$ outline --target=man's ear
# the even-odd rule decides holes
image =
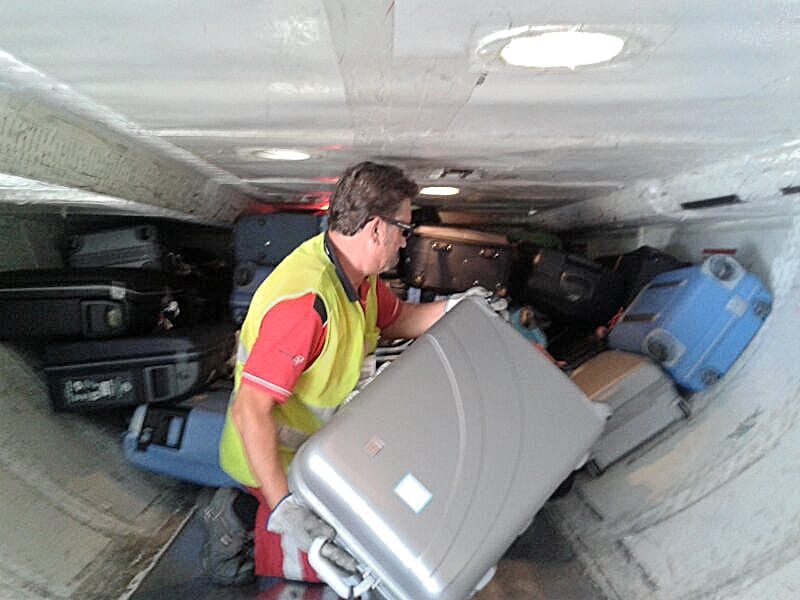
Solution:
[[[370,239],[378,243],[380,242],[381,233],[380,232],[380,225],[381,221],[378,217],[373,217],[370,224],[368,225],[370,234]]]

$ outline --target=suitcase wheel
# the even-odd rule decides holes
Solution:
[[[234,275],[234,279],[235,285],[242,287],[248,285],[252,280],[255,274],[253,269],[248,266],[240,266],[235,269]]]
[[[720,378],[720,374],[716,371],[712,369],[707,369],[702,373],[701,377],[701,381],[705,387],[709,387],[715,384]]]
[[[646,349],[648,354],[655,360],[662,363],[665,363],[669,361],[671,357],[671,348],[664,340],[652,337],[647,342]]]
[[[720,281],[727,282],[736,278],[739,274],[740,270],[737,263],[732,259],[725,255],[712,255],[709,259],[708,267],[710,273]]]
[[[767,318],[771,311],[771,303],[763,300],[758,300],[754,305],[754,311],[757,316],[763,320]]]

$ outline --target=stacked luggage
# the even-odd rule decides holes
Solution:
[[[135,411],[123,440],[124,455],[131,463],[140,468],[200,485],[216,487],[235,487],[239,485],[220,468],[218,456],[218,447],[232,386],[217,386],[197,391],[189,399],[177,404],[154,404],[145,398]],[[233,247],[236,264],[233,272],[232,289],[227,299],[232,324],[224,324],[229,329],[240,326],[244,319],[255,291],[281,261],[300,244],[326,228],[326,216],[308,213],[271,213],[242,216],[236,221],[233,232]]]
[[[465,300],[416,342],[382,346],[378,360],[384,368],[328,426],[301,448],[290,474],[291,487],[338,530],[339,542],[349,549],[387,596],[426,598],[433,584],[439,590],[430,597],[465,597],[487,580],[502,552],[574,470],[586,464],[596,475],[689,415],[689,394],[707,388],[726,373],[769,314],[772,297],[760,281],[729,256],[715,255],[694,266],[646,246],[630,253],[591,260],[548,242],[547,247],[493,233],[423,224],[408,241],[393,281],[424,302],[480,286],[509,301],[508,324],[477,301]],[[0,273],[0,338],[45,340],[44,369],[54,410],[84,411],[137,406],[122,443],[128,460],[144,469],[208,486],[236,486],[219,467],[217,453],[231,386],[210,384],[228,370],[236,333],[256,289],[288,252],[326,227],[323,216],[284,213],[244,216],[235,224],[233,293],[193,273],[175,272],[153,225],[96,233],[69,240],[69,269]],[[330,484],[351,472],[371,473],[347,484],[370,483],[343,498]],[[414,550],[419,568],[411,574],[391,547]],[[314,564],[348,595],[353,586],[339,581],[319,553]],[[321,459],[334,477],[320,478],[312,466]],[[219,307],[227,301],[232,319],[226,320]],[[364,507],[380,512],[364,523]],[[408,381],[425,381],[409,396]],[[389,529],[375,532],[375,522]],[[444,546],[428,545],[440,537]]]
[[[234,225],[234,252],[236,263],[233,280],[233,290],[229,299],[231,318],[238,327],[244,321],[249,305],[256,290],[278,264],[292,251],[303,242],[323,231],[327,228],[327,215],[304,212],[286,213],[257,214],[241,216]]]
[[[509,301],[511,325],[526,339],[551,355],[555,363],[582,382],[588,377],[594,384],[585,390],[590,397],[597,394],[596,385],[615,385],[613,393],[631,397],[610,403],[617,416],[609,422],[607,448],[598,451],[593,465],[598,472],[677,420],[689,415],[689,395],[707,388],[724,375],[751,340],[770,311],[772,297],[760,281],[729,255],[713,255],[697,266],[647,245],[627,253],[590,259],[551,242],[540,244],[528,235],[509,240],[496,233],[486,233],[441,226],[419,226],[407,245],[401,263],[411,302],[431,300],[478,285],[505,296]],[[639,408],[635,380],[660,378],[648,388],[649,406]],[[616,358],[622,351],[639,355],[636,368]],[[649,415],[641,418],[625,417],[631,411]],[[661,386],[662,391],[653,396],[651,386]]]
[[[0,340],[35,340],[43,349],[43,366],[54,411],[87,411],[134,406],[139,403],[172,402],[183,400],[226,371],[226,364],[233,350],[234,330],[224,319],[224,295],[220,291],[220,281],[201,271],[169,269],[165,258],[172,255],[159,243],[159,231],[153,223],[71,236],[66,249],[67,268],[18,270],[0,273]]]
[[[290,488],[337,531],[336,540],[360,563],[359,575],[344,574],[324,558],[324,539],[316,540],[309,557],[318,573],[344,598],[375,587],[388,598],[465,598],[492,578],[494,564],[541,507],[581,467],[596,475],[689,415],[689,392],[701,390],[724,374],[770,312],[771,296],[760,282],[729,257],[712,256],[701,265],[691,265],[647,247],[628,254],[594,260],[558,249],[511,242],[501,235],[432,225],[419,227],[403,252],[399,272],[391,275],[424,302],[481,286],[509,300],[508,325],[480,301],[465,299],[416,342],[384,345],[380,352],[381,371],[321,431],[300,448],[289,474]],[[216,453],[229,393],[224,387],[177,405],[144,404],[138,408],[124,441],[126,456],[140,467],[204,485],[236,486],[219,468]],[[261,216],[257,228],[247,218],[236,225],[237,275],[239,318],[243,319],[252,292],[292,247],[320,230],[305,219],[268,234],[273,216]],[[408,381],[425,381],[409,395]],[[249,242],[262,234],[262,243]]]
[[[592,260],[548,249],[528,250],[521,256],[529,269],[518,272],[512,289],[553,317],[556,325],[548,330],[548,350],[591,399],[608,405],[612,413],[601,441],[592,449],[591,470],[598,473],[683,417],[690,416],[689,394],[704,390],[720,379],[744,350],[770,312],[772,297],[761,281],[729,255],[712,255],[699,265],[690,264],[645,245],[629,253]]]

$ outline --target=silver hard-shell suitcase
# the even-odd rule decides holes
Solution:
[[[689,407],[679,394],[672,381],[661,368],[645,356],[613,350],[600,353],[577,368],[571,375],[573,382],[584,391],[592,401],[605,404],[611,412],[602,436],[591,449],[591,455],[587,467],[597,474],[671,425],[689,414]]]
[[[585,461],[587,452],[601,433],[606,416],[568,378],[510,326],[483,304],[468,298],[460,303],[382,372],[322,429],[301,447],[289,471],[289,486],[338,531],[336,541],[345,547],[361,564],[361,581],[351,582],[338,578],[333,566],[320,561],[319,550],[323,540],[316,540],[309,557],[319,573],[343,597],[373,587],[387,598],[410,600],[465,599],[492,577],[494,565],[562,481]]]

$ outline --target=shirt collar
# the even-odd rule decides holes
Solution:
[[[343,269],[330,240],[329,234],[325,231],[324,238],[324,248],[327,255],[333,264],[337,275],[343,287],[349,301],[354,302],[359,299],[356,291],[349,280]]]

